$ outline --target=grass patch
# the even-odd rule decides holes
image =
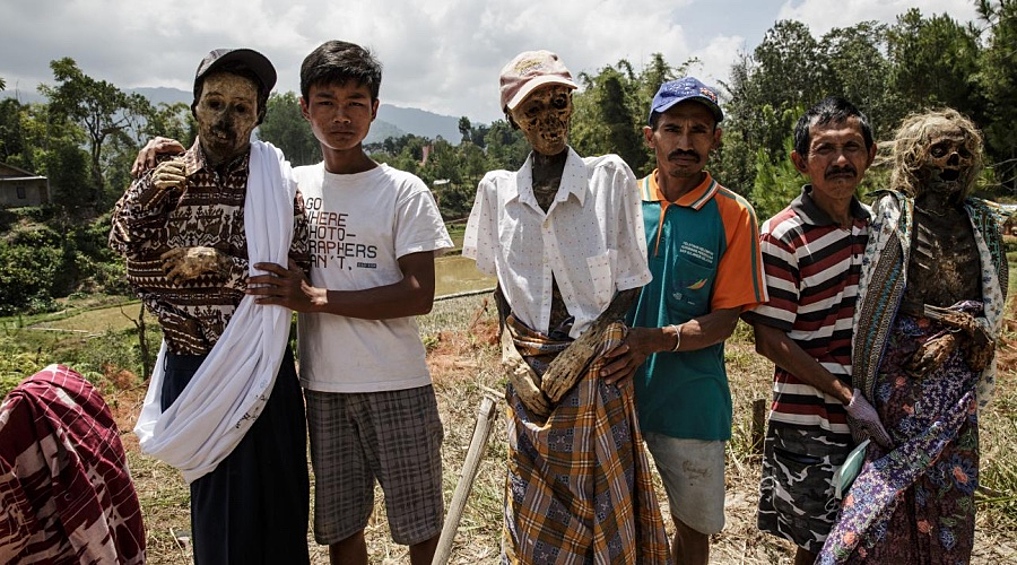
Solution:
[[[428,348],[427,358],[432,374],[445,433],[443,448],[443,483],[447,503],[451,500],[476,423],[477,412],[486,389],[503,390],[504,382],[500,369],[495,306],[488,293],[436,302],[431,313],[418,319],[419,330]],[[726,528],[712,538],[711,562],[719,564],[790,564],[793,551],[790,544],[757,531],[755,517],[761,459],[753,444],[752,404],[759,400],[770,401],[773,365],[755,352],[750,328],[741,322],[725,348],[734,409],[733,436],[728,448]],[[981,482],[987,489],[979,496],[974,564],[1008,563],[1017,553],[1017,325],[1012,303],[999,352],[999,378],[995,400],[981,415]],[[149,564],[191,564],[189,551],[175,541],[173,531],[189,529],[188,490],[177,471],[138,452],[137,440],[131,431],[145,392],[144,384],[101,368],[93,374],[117,418],[144,513],[148,537]],[[450,563],[458,565],[485,565],[499,562],[507,444],[503,401],[499,400],[498,413],[479,472],[457,534]],[[408,564],[408,550],[391,542],[380,489],[376,490],[376,510],[366,530],[371,565]],[[78,358],[83,366],[101,366],[103,360],[120,359],[111,365],[131,362],[121,350],[137,339],[129,332],[101,331],[78,344],[91,352]],[[8,337],[0,336],[0,369],[11,355],[26,371],[44,361],[40,352],[19,352]],[[674,534],[663,489],[654,469],[655,484],[669,534]],[[313,564],[328,564],[327,550],[316,544],[308,533]],[[7,375],[0,371],[0,383]]]

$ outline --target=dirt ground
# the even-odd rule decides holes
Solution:
[[[451,500],[476,423],[476,414],[484,396],[503,389],[498,368],[494,309],[482,295],[437,303],[434,312],[420,321],[446,434],[443,451],[446,504]],[[790,544],[759,532],[754,525],[760,460],[753,447],[752,403],[758,399],[768,399],[772,366],[754,352],[748,329],[741,325],[727,345],[726,355],[735,409],[733,436],[728,448],[726,528],[712,539],[712,564],[789,564],[793,550]],[[973,564],[1017,563],[1017,515],[1013,513],[1017,475],[1014,413],[1017,409],[1017,350],[1009,338],[1000,349],[1000,373],[998,396],[982,421],[983,476],[1012,477],[1014,482],[993,487],[991,498],[1010,504],[1001,508],[992,501],[980,503]],[[117,418],[146,518],[149,562],[155,564],[191,564],[187,542],[176,539],[188,529],[188,493],[177,471],[139,453],[135,435],[131,432],[145,389],[128,375],[117,375],[115,389],[108,400]],[[499,401],[497,418],[457,534],[449,563],[467,565],[498,564],[505,457],[504,401]],[[391,543],[384,514],[381,490],[377,491],[376,511],[367,530],[370,564],[381,565],[410,563],[406,548]],[[309,536],[313,564],[327,564],[327,552]],[[658,494],[670,533],[674,533],[658,478]],[[1017,326],[1011,321],[1006,335],[1013,337]]]

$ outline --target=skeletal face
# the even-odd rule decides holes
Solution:
[[[248,149],[251,133],[258,123],[258,87],[251,79],[228,73],[217,73],[209,76],[204,80],[201,93],[195,112],[201,145],[212,165],[228,162]]]
[[[571,88],[556,83],[537,88],[531,93],[514,109],[509,111],[513,120],[517,124],[535,152],[550,156],[560,154],[566,148],[569,123],[573,110],[571,94]]]
[[[917,176],[923,185],[933,190],[951,193],[966,191],[974,181],[975,169],[975,157],[969,149],[970,142],[959,128],[936,133],[931,136],[924,163],[917,170]]]

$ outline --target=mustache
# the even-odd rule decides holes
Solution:
[[[852,166],[848,165],[843,167],[836,166],[830,167],[825,173],[823,178],[828,179],[834,176],[843,175],[849,175],[853,178],[857,176],[857,170]]]
[[[675,149],[668,154],[668,160],[675,159],[681,157],[688,157],[693,159],[698,163],[701,159],[700,155],[694,151],[688,150]]]

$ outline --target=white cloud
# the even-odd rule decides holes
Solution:
[[[701,61],[689,69],[690,73],[707,83],[718,86],[720,82],[728,81],[731,65],[738,60],[739,56],[746,52],[745,39],[739,36],[718,36],[711,39],[710,43],[704,48],[691,54]]]
[[[657,51],[675,66],[694,56],[702,62],[690,69],[706,80],[724,80],[739,51],[752,50],[743,41],[781,17],[802,19],[818,36],[834,26],[846,26],[865,19],[891,20],[911,6],[921,4],[924,14],[946,11],[962,21],[975,17],[971,0],[841,0],[834,11],[827,0],[757,0],[752,17],[731,13],[730,2],[635,0],[562,0],[537,4],[529,0],[435,0],[409,3],[402,0],[315,0],[308,2],[274,2],[270,0],[182,0],[163,4],[130,0],[19,0],[0,3],[0,73],[10,89],[33,90],[39,82],[52,82],[49,61],[71,56],[88,76],[124,87],[167,86],[188,90],[197,64],[210,48],[247,46],[266,53],[279,70],[278,91],[299,90],[298,68],[305,54],[327,39],[343,39],[374,49],[386,68],[380,97],[384,103],[415,107],[484,122],[498,118],[498,76],[500,68],[521,50],[549,49],[558,53],[574,73],[593,72],[626,58],[639,70]],[[700,26],[684,25],[693,13],[706,15],[720,29],[703,38]],[[764,11],[773,17],[758,18]]]
[[[954,19],[963,22],[973,20],[978,17],[973,0],[838,0],[835,9],[831,9],[830,0],[803,0],[797,3],[787,2],[781,8],[778,18],[798,20],[808,25],[814,36],[818,37],[836,27],[847,27],[862,21],[875,20],[894,24],[897,16],[903,14],[912,8],[919,8],[924,17],[947,14]]]

